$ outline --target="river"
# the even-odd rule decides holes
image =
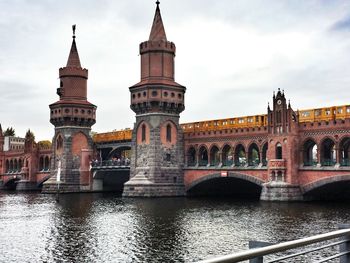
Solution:
[[[346,202],[274,203],[251,200],[241,200],[226,198],[160,198],[141,199],[123,198],[110,194],[73,194],[61,195],[59,204],[55,200],[55,196],[36,193],[20,193],[0,192],[0,262],[193,262],[216,255],[221,255],[246,249],[249,240],[279,242],[325,232],[337,229],[337,224],[350,222],[350,204]]]

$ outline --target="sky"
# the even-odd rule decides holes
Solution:
[[[180,118],[180,123],[266,113],[267,103],[272,101],[273,90],[283,89],[294,110],[350,104],[349,92],[350,86],[350,0],[310,0],[306,1],[268,0],[161,0],[160,8],[168,40],[176,43],[175,80],[187,88],[185,96],[185,109]],[[72,25],[76,24],[77,46],[82,66],[89,70],[88,91],[88,100],[97,106],[97,121],[92,130],[100,133],[134,127],[135,115],[130,108],[129,87],[140,81],[140,68],[139,43],[148,40],[156,6],[154,0],[35,0],[0,0],[0,122],[4,130],[11,125],[16,131],[16,135],[23,137],[29,128],[33,131],[37,140],[51,140],[54,134],[54,127],[49,121],[49,105],[59,99],[55,89],[59,86],[58,69],[66,65],[72,39]]]

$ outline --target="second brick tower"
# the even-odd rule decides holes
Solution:
[[[130,179],[124,186],[123,196],[179,196],[184,195],[183,167],[183,133],[179,123],[180,114],[184,109],[184,97],[186,88],[174,81],[174,60],[176,47],[174,43],[167,40],[164,27],[162,20],[158,0],[149,40],[140,44],[141,66],[141,81],[130,88],[131,98],[131,108],[136,114],[136,122],[133,129],[132,148]]]

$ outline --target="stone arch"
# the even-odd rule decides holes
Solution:
[[[23,166],[23,161],[21,157],[18,162],[19,170],[21,170]]]
[[[232,195],[239,194],[243,194],[248,195],[253,194],[259,199],[262,188],[264,181],[256,177],[245,174],[234,172],[228,172],[227,176],[223,176],[219,173],[214,173],[206,175],[194,181],[187,185],[185,190],[188,195],[194,195],[193,191],[204,185],[210,186],[212,184],[214,187],[212,189],[216,189],[217,193],[221,193],[228,190]],[[206,194],[210,195],[210,189],[206,189]],[[220,187],[226,188],[229,187],[229,189],[220,189]],[[249,192],[244,193],[244,191],[248,191]],[[230,193],[225,192],[229,195]],[[249,191],[252,191],[250,194]],[[213,184],[217,184],[216,186]],[[230,186],[232,189],[230,190]]]
[[[320,151],[321,165],[324,166],[334,166],[336,162],[336,155],[335,151],[336,143],[334,139],[330,137],[326,136],[328,137],[323,138],[320,143]]]
[[[14,159],[13,168],[14,172],[17,172],[18,170],[18,163],[17,159]]]
[[[110,152],[108,155],[107,160],[105,160],[105,164],[107,164],[107,166],[112,165],[118,165],[116,166],[125,165],[130,165],[131,153],[131,148],[130,146],[122,145],[124,146],[117,147],[110,151]]]
[[[263,143],[262,148],[262,158],[261,162],[263,166],[267,166],[267,162],[268,162],[267,158],[268,142],[264,142],[266,143]]]
[[[199,148],[198,153],[198,165],[201,166],[207,166],[209,161],[208,150],[206,146],[205,145],[201,145]]]
[[[224,144],[221,150],[222,154],[222,165],[225,166],[231,166],[233,164],[234,158],[233,150],[231,145],[229,144]]]
[[[343,166],[350,166],[350,136],[344,136],[340,139],[339,146],[339,155],[340,165]]]
[[[136,130],[136,140],[138,145],[141,144],[149,144],[150,142],[150,125],[145,121],[141,121],[137,127]]]
[[[235,166],[245,166],[247,162],[246,157],[246,151],[244,146],[243,143],[239,143],[235,146],[234,151],[234,160]]]
[[[44,163],[44,170],[47,171],[49,170],[50,166],[50,161],[49,156],[45,156]]]
[[[8,159],[7,159],[5,163],[5,170],[7,174],[10,170],[10,163]]]
[[[318,162],[318,155],[317,157],[318,146],[316,140],[312,138],[308,138],[306,139],[305,139],[302,145],[303,153],[303,162],[304,166],[316,166]]]
[[[195,166],[197,164],[196,159],[196,151],[195,147],[191,145],[188,149],[187,152],[186,159],[187,157],[187,166]]]
[[[11,158],[9,165],[9,172],[13,172],[14,170],[14,166],[13,161]]]
[[[249,145],[248,150],[248,165],[251,166],[258,166],[260,163],[260,153],[259,148],[257,144],[258,143],[253,142]]]
[[[212,146],[211,144],[210,151],[210,166],[215,166],[219,165],[220,161],[219,147],[215,144],[213,144]]]
[[[39,171],[43,171],[44,169],[44,158],[42,155],[39,159]]]
[[[326,200],[341,199],[350,199],[350,191],[348,190],[350,187],[350,173],[345,175],[337,175],[321,179],[305,185],[301,187],[302,192],[305,200],[321,200],[328,199]]]

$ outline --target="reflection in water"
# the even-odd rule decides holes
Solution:
[[[338,224],[350,222],[350,206],[346,203],[275,203],[228,199],[230,198],[187,198],[127,199],[105,194],[82,194],[62,195],[59,203],[55,203],[55,196],[36,194],[18,194],[0,193],[0,249],[3,262],[170,262],[192,262],[215,255],[221,255],[246,249],[249,240],[257,240],[273,242],[279,242],[334,230]]]

